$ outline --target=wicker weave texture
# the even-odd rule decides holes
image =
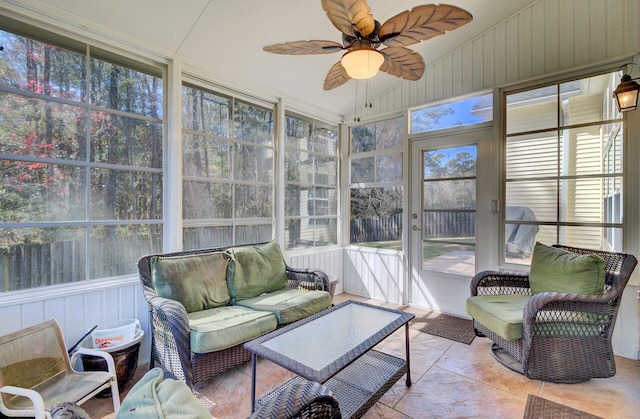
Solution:
[[[292,383],[279,387],[277,390],[270,393],[256,402],[256,411],[248,417],[251,419],[284,419],[299,418],[338,419],[342,417],[338,401],[333,397],[333,393],[325,386],[318,383],[302,379]]]
[[[339,404],[342,417],[349,418],[361,418],[407,371],[407,365],[405,360],[374,350],[370,350],[343,370],[327,381],[323,386],[330,390]],[[297,375],[265,395],[256,402],[256,412],[262,412],[271,409],[281,409],[280,404],[287,405],[296,404],[293,400],[286,398],[292,393],[296,393],[293,389],[314,383]],[[255,416],[259,417],[273,417],[271,416]],[[281,416],[286,418],[290,416]]]

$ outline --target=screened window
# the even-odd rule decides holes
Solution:
[[[160,70],[145,65],[121,64],[112,56],[105,60],[101,52],[89,46],[80,51],[46,43],[0,29],[0,43],[4,48],[0,61],[0,204],[0,274],[3,278],[0,290],[8,291],[131,274],[135,272],[135,263],[141,254],[161,251],[162,237],[163,85]]]
[[[528,263],[536,240],[546,244],[561,244],[598,249],[621,251],[622,247],[623,160],[622,119],[615,109],[611,93],[619,80],[615,72],[506,95],[506,202],[505,225],[505,261],[517,263]]]
[[[402,250],[402,233],[403,175],[402,168],[403,154],[402,150],[403,130],[403,117],[399,117],[350,128],[350,243],[364,246],[388,248]]]
[[[286,114],[285,167],[285,248],[288,250],[335,244],[337,243],[338,191],[338,127],[301,116]]]
[[[182,93],[183,103],[183,177],[183,246],[184,250],[217,246],[263,242],[273,238],[274,169],[274,153],[273,108],[261,106],[233,97],[210,92],[194,86],[184,85]]]

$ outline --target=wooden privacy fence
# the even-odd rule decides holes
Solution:
[[[422,228],[423,238],[427,239],[475,237],[475,211],[466,212],[452,211],[430,211],[423,214],[424,220]]]
[[[161,234],[136,234],[126,237],[118,236],[111,238],[107,237],[92,239],[88,261],[85,241],[79,240],[69,240],[38,244],[22,244],[0,249],[0,292],[27,289],[50,285],[68,283],[92,279],[106,278],[137,273],[136,262],[142,255],[162,252],[162,238]],[[211,247],[232,243],[232,237],[235,233],[235,243],[243,244],[269,241],[272,236],[272,225],[258,225],[236,226],[235,230],[227,227],[219,228],[187,229],[184,234],[184,247],[190,249]],[[87,262],[89,266],[89,276],[87,279]]]
[[[446,238],[475,237],[475,212],[431,211],[423,214],[424,220],[422,228],[423,238],[427,239]],[[375,217],[355,220],[351,220],[350,225],[350,237],[351,243],[359,243],[381,241],[401,240],[402,236],[402,214],[395,214],[387,216]]]
[[[351,243],[359,243],[379,241],[384,241],[401,240],[402,236],[402,214],[393,214],[393,215],[378,217],[351,220],[350,225],[350,239]]]
[[[75,282],[90,279],[105,278],[137,273],[136,262],[143,254],[160,252],[161,248],[161,236],[138,235],[129,237],[109,239],[94,240],[91,244],[91,249],[89,278],[87,278],[87,258],[85,241],[71,240],[40,244],[28,244],[16,245],[0,250],[0,291],[10,291],[34,288],[43,286]]]

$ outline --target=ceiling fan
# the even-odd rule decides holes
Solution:
[[[342,44],[326,40],[295,41],[265,46],[262,50],[273,53],[288,55],[325,54],[341,51],[346,51],[342,58],[329,71],[324,82],[324,90],[330,90],[342,85],[352,78],[365,79],[372,77],[380,70],[392,75],[409,80],[417,80],[421,78],[426,67],[421,55],[405,47],[440,35],[464,25],[472,20],[472,14],[458,7],[444,4],[438,5],[432,4],[417,6],[410,11],[402,12],[381,24],[373,18],[371,11],[365,0],[321,0],[323,9],[332,23],[342,34]],[[382,43],[387,47],[379,50]]]

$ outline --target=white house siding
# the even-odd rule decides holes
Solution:
[[[519,181],[507,184],[507,206],[526,206],[533,211],[538,221],[555,221],[557,217],[556,196],[556,182],[552,180],[529,180],[533,177],[553,177],[558,174],[557,159],[562,163],[562,175],[587,175],[601,172],[604,158],[603,151],[606,139],[600,125],[537,134],[509,137],[506,145],[507,167],[507,178]],[[595,223],[604,222],[603,216],[604,194],[602,179],[565,179],[560,186],[560,221]],[[555,102],[546,102],[539,105],[510,109],[507,116],[509,132],[524,132],[542,127],[552,127],[557,125],[557,106]],[[568,119],[563,124],[570,125],[601,120],[603,96],[607,91],[599,91],[587,96],[577,96],[566,99],[563,105]],[[561,242],[578,243],[585,247],[603,248],[600,228],[568,228]],[[556,243],[555,229],[542,227],[536,239],[542,243]],[[558,156],[558,135],[561,136],[561,155]],[[582,88],[589,89],[589,85]]]
[[[640,26],[637,21],[640,14],[640,0],[541,0],[522,10],[471,41],[432,63],[428,63],[423,77],[418,81],[401,81],[394,87],[374,98],[372,108],[361,107],[345,117],[345,121],[352,121],[356,113],[363,119],[377,115],[435,102],[524,80],[636,53],[640,50]]]

